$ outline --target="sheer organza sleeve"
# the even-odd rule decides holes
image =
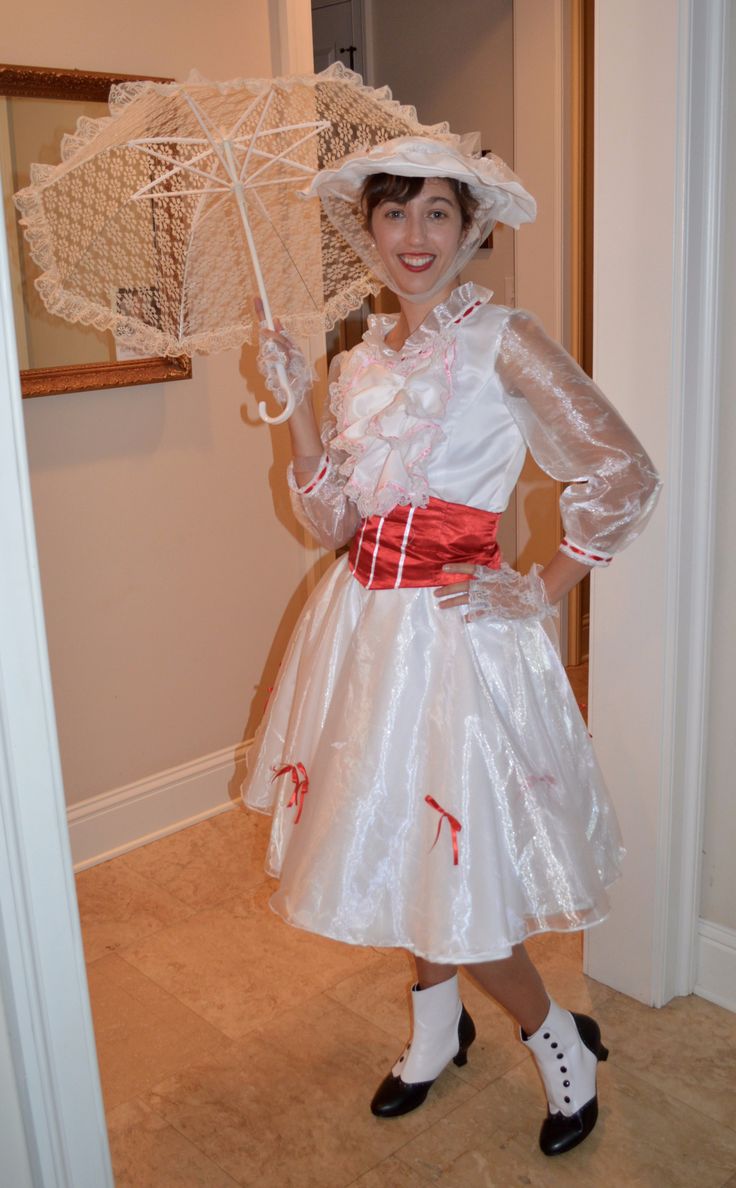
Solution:
[[[335,424],[328,399],[321,429],[321,436],[325,449],[320,458],[298,459],[313,475],[300,486],[296,480],[294,463],[290,464],[287,475],[293,510],[298,520],[319,543],[328,549],[337,549],[349,542],[355,534],[360,522],[357,506],[343,494],[346,479],[339,472],[340,457],[330,444],[335,432]],[[328,383],[330,389],[337,380],[343,355],[338,355],[331,361]]]
[[[496,365],[505,393],[506,402],[536,462],[554,479],[569,484],[559,499],[564,532],[561,551],[588,565],[603,565],[639,535],[653,511],[660,486],[659,476],[641,444],[599,389],[560,345],[548,337],[537,320],[525,311],[513,311],[503,331]]]

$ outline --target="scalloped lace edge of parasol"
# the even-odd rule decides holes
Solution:
[[[112,85],[109,100],[110,114],[100,118],[80,117],[75,132],[63,135],[60,148],[61,161],[55,165],[33,163],[30,170],[31,184],[16,195],[16,204],[21,214],[31,257],[42,273],[34,282],[50,312],[71,322],[111,331],[115,338],[124,341],[128,335],[128,318],[113,311],[103,311],[93,302],[64,290],[57,271],[40,196],[36,191],[55,176],[78,153],[98,139],[141,93],[151,90],[175,89],[187,84],[136,80]],[[222,83],[212,82],[194,69],[186,81],[192,85],[215,86],[224,91],[244,87],[263,93],[279,82],[314,86],[321,81],[337,80],[349,84],[396,116],[414,124],[422,134],[453,136],[447,123],[420,125],[415,107],[394,100],[389,87],[375,88],[366,85],[359,75],[338,62],[319,74],[296,75],[283,79],[235,79]],[[254,320],[179,339],[151,328],[144,347],[139,324],[136,337],[141,349],[158,355],[171,356],[202,354],[230,349],[252,342],[256,324]],[[360,306],[367,295],[379,293],[383,285],[367,269],[365,276],[338,295],[326,302],[323,313],[309,313],[284,319],[285,328],[298,335],[306,335],[328,330]]]

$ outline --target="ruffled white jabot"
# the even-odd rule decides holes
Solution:
[[[490,301],[491,292],[469,282],[454,290],[447,301],[436,306],[398,352],[386,345],[386,336],[396,323],[395,316],[372,316],[362,344],[352,351],[338,380],[331,387],[331,407],[336,419],[336,434],[330,445],[346,456],[339,469],[347,478],[345,494],[355,501],[362,516],[386,515],[397,505],[427,506],[429,496],[426,462],[435,444],[445,436],[441,424],[452,393],[451,375],[457,327],[470,310]]]

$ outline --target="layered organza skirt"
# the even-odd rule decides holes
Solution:
[[[554,644],[543,623],[534,620],[466,623],[462,609],[440,609],[429,587],[369,591],[351,577],[345,556],[330,569],[308,601],[294,633],[250,755],[244,798],[249,808],[274,814],[265,869],[281,881],[271,907],[292,925],[352,944],[404,948],[436,962],[467,963],[508,957],[512,946],[538,931],[574,931],[600,922],[608,912],[607,887],[617,878],[623,853],[618,825],[582,719]]]

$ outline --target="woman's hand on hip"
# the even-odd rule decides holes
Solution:
[[[497,622],[527,619],[541,620],[555,613],[549,602],[539,566],[534,566],[525,576],[504,563],[497,569],[466,563],[444,565],[443,572],[459,575],[457,581],[433,590],[441,609],[467,605],[468,610],[464,617],[469,622],[484,618]]]

